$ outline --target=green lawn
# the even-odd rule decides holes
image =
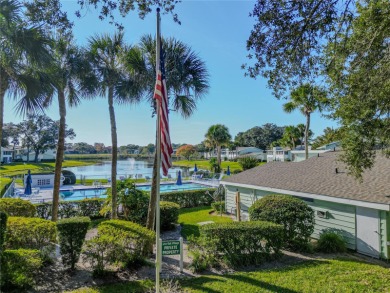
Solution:
[[[382,267],[377,265],[369,264],[346,258],[342,259],[327,260],[322,259],[289,266],[281,269],[262,270],[250,272],[244,272],[220,276],[204,276],[193,279],[188,279],[182,282],[182,288],[191,292],[238,292],[242,293],[247,292],[285,292],[289,293],[298,292],[390,292],[390,269]]]
[[[210,170],[209,160],[200,160],[192,161],[183,160],[179,161],[173,161],[173,165],[176,166],[183,167],[187,167],[191,169],[192,171],[196,163],[198,168],[199,169],[203,169]],[[232,171],[237,170],[242,170],[242,169],[238,162],[224,161],[221,164],[222,169],[226,172],[227,171],[227,167],[230,166],[230,170]]]
[[[28,169],[33,173],[38,173],[53,172],[55,167],[55,162],[48,163],[50,162],[40,163],[25,163],[19,162],[15,163],[7,164],[0,166],[0,176],[13,176],[26,174]],[[87,161],[63,161],[63,167],[70,167],[83,166],[95,164],[95,162],[91,161],[85,162]]]
[[[263,292],[283,292],[287,293],[308,292],[390,292],[390,269],[377,265],[361,262],[351,258],[344,258],[335,259],[320,259],[313,261],[307,261],[292,265],[287,266],[283,268],[254,270],[250,272],[241,272],[233,274],[219,275],[206,275],[201,277],[184,279],[179,281],[184,292],[208,292],[212,293],[223,292],[238,292],[242,293]],[[81,289],[71,292],[74,293],[111,293],[134,292],[149,292],[153,286],[153,281],[142,281],[136,282],[132,282],[120,283],[98,287]]]
[[[230,217],[214,215],[208,213],[212,211],[212,207],[198,207],[194,208],[183,208],[179,210],[179,217],[178,222],[182,225],[182,229],[181,234],[186,238],[191,235],[199,236],[199,225],[196,223],[208,221],[213,221],[216,223],[232,222],[232,219]]]

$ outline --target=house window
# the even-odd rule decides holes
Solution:
[[[37,181],[37,185],[39,186],[50,185],[50,179],[38,179]]]

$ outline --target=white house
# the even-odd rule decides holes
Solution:
[[[363,254],[378,258],[390,259],[390,198],[389,194],[390,186],[390,160],[378,153],[374,166],[370,170],[366,170],[363,175],[363,184],[349,174],[346,167],[339,159],[340,151],[329,151],[297,163],[291,163],[271,162],[225,178],[220,182],[226,187],[226,211],[234,213],[239,208],[244,216],[248,216],[248,209],[255,201],[269,194],[287,194],[303,200],[314,210],[315,218],[315,225],[312,237],[316,239],[325,231],[332,231],[341,235],[345,240],[347,247]]]
[[[263,150],[256,147],[237,147],[237,153],[238,157],[252,157],[262,161],[266,161],[267,159],[267,155],[266,151]]]
[[[3,163],[10,163],[12,162],[12,158],[13,150],[11,149],[1,147],[0,150],[0,162]]]
[[[291,161],[291,150],[288,148],[277,147],[273,147],[273,149],[271,150],[267,150],[267,162],[278,161],[283,161],[281,162],[287,161]]]
[[[55,160],[56,158],[56,149],[50,149],[41,154],[39,154],[38,157],[38,161],[45,160]],[[25,148],[19,148],[15,149],[15,159],[21,160],[25,162],[27,162],[27,149]],[[35,157],[35,152],[30,150],[29,157],[29,162],[34,161]]]
[[[38,188],[36,187],[45,188],[50,188],[54,187],[54,178],[55,174],[53,173],[34,173],[36,174],[31,174],[32,183],[31,186],[33,188]],[[62,187],[65,177],[62,177],[60,181],[60,184]],[[26,173],[24,176],[24,186],[28,175]]]
[[[310,145],[308,151],[308,156],[309,158],[318,156],[326,152],[330,151],[339,150],[340,146],[340,142],[338,140],[337,142],[333,142],[322,146],[316,149],[312,150]],[[296,149],[292,150],[291,151],[291,160],[294,162],[298,162],[302,161],[306,159],[305,150],[304,146],[302,147],[297,147]]]
[[[227,160],[233,159],[237,157],[237,151],[235,150],[230,150],[226,148],[225,149],[221,149],[221,156],[223,161],[225,157],[226,158],[229,159]],[[209,158],[217,157],[217,151],[215,150],[212,151],[203,153],[203,157],[206,159],[211,159]]]

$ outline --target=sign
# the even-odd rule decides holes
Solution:
[[[177,255],[181,254],[181,249],[180,241],[178,240],[171,240],[167,241],[162,241],[162,255]]]

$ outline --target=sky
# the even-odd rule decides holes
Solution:
[[[203,139],[208,128],[214,124],[223,124],[227,126],[233,139],[237,133],[268,123],[273,123],[279,126],[305,124],[305,117],[298,111],[288,114],[283,111],[282,106],[287,100],[277,100],[267,86],[267,81],[261,77],[254,79],[244,76],[245,71],[241,67],[243,63],[248,63],[246,43],[255,22],[249,15],[256,1],[184,0],[176,6],[175,12],[179,15],[181,25],[174,22],[171,15],[162,15],[161,28],[163,37],[174,37],[189,45],[205,63],[210,75],[210,89],[203,99],[198,102],[196,111],[189,119],[184,119],[175,112],[170,112],[170,123],[171,139],[173,143],[199,144]],[[93,100],[85,100],[76,108],[67,108],[67,125],[76,132],[76,138],[70,142],[86,142],[90,144],[101,141],[107,146],[111,145],[110,124],[107,99],[97,98]],[[137,105],[117,105],[115,109],[117,123],[118,145],[136,144],[143,145],[154,142],[156,118],[152,117],[150,106],[144,102]],[[68,12],[68,17],[74,21],[74,33],[77,44],[83,46],[88,43],[88,38],[95,35],[115,32],[115,26],[98,19],[98,13],[92,8],[84,12],[82,18],[76,18],[74,13],[78,8],[77,0],[62,0],[63,9]],[[136,12],[132,12],[125,18],[120,19],[124,27],[125,39],[130,44],[136,44],[144,34],[155,34],[156,26],[156,15],[154,11],[141,20]],[[313,113],[311,121],[311,128],[315,136],[322,134],[325,127],[337,127],[336,123],[323,117],[318,113]],[[24,119],[14,113],[15,102],[8,98],[5,102],[4,122],[19,122]],[[59,119],[57,103],[53,103],[45,113],[55,120]]]

